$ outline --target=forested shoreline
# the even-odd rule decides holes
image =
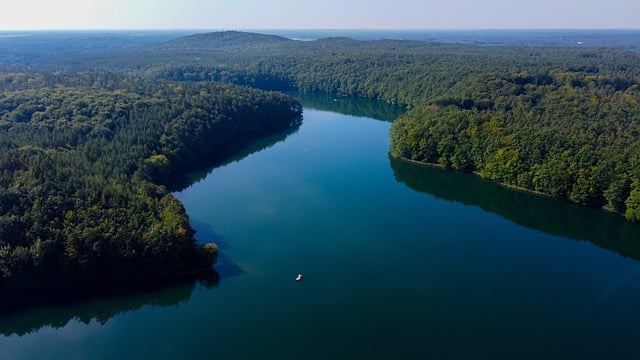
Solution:
[[[533,76],[523,80],[501,79],[486,83],[488,97],[481,99],[473,99],[473,94],[464,100],[451,98],[439,99],[412,110],[397,121],[392,130],[392,154],[417,161],[439,164],[445,167],[475,172],[485,178],[509,185],[546,194],[583,205],[599,207],[622,214],[632,221],[640,220],[638,201],[640,180],[640,114],[638,84],[615,84],[604,76],[586,76],[571,80],[565,78],[566,74],[555,74],[542,83],[536,83]],[[508,86],[514,88],[515,94],[502,95],[499,90]],[[525,81],[521,86],[516,81]]]
[[[0,307],[23,306],[24,295],[34,303],[45,303],[51,294],[110,283],[165,280],[210,270],[217,251],[215,245],[198,245],[182,204],[169,193],[187,171],[196,170],[213,158],[221,161],[240,145],[299,125],[302,108],[296,100],[275,91],[295,91],[362,97],[400,105],[409,110],[392,123],[390,155],[477,174],[494,181],[625,215],[631,221],[640,221],[640,53],[611,48],[521,46],[487,47],[394,40],[360,41],[344,38],[297,41],[270,35],[230,32],[218,32],[181,37],[175,40],[129,49],[125,46],[106,50],[46,53],[34,48],[13,51],[0,58],[0,293],[13,295],[0,298]]]

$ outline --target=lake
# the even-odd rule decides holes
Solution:
[[[304,119],[300,128],[259,141],[214,169],[192,175],[192,184],[175,194],[184,204],[201,241],[219,243],[222,255],[215,267],[220,276],[219,283],[191,283],[157,292],[95,300],[66,308],[38,309],[0,318],[0,359],[244,359],[565,358],[637,358],[640,352],[637,343],[640,314],[640,227],[613,215],[507,189],[474,176],[394,160],[388,157],[390,121],[399,110],[377,103],[354,99],[304,96]],[[294,281],[298,273],[304,273],[303,281]]]

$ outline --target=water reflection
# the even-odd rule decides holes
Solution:
[[[620,216],[604,212],[598,209],[588,208],[570,204],[557,200],[512,190],[473,175],[411,163],[390,157],[390,164],[396,180],[405,184],[414,190],[430,194],[437,198],[480,207],[483,210],[497,214],[517,224],[551,234],[571,239],[588,241],[602,248],[614,251],[623,256],[640,260],[640,225],[630,223]]]
[[[58,329],[66,326],[70,321],[75,320],[87,324],[94,321],[104,325],[108,320],[121,313],[134,311],[146,306],[168,307],[177,305],[188,301],[197,284],[210,288],[218,285],[219,277],[215,272],[209,277],[199,280],[160,290],[140,292],[134,295],[113,296],[109,298],[98,299],[71,306],[63,307],[34,309],[30,311],[17,313],[2,317],[0,321],[0,334],[6,336],[17,335],[22,336],[47,327]]]
[[[233,261],[228,254],[229,252],[230,245],[223,236],[219,234],[209,225],[206,222],[191,218],[190,220],[191,224],[196,231],[196,238],[201,242],[205,243],[212,242],[218,245],[219,249],[219,254],[214,267],[220,278],[224,278],[246,274],[246,271],[238,264]]]
[[[172,191],[179,192],[196,183],[204,179],[215,169],[235,162],[238,162],[251,155],[271,147],[281,142],[285,141],[285,139],[299,130],[299,126],[295,126],[273,135],[260,138],[253,141],[248,144],[244,143],[238,144],[232,144],[218,152],[217,156],[209,159],[206,163],[201,164],[201,170],[189,173],[183,178],[176,181],[172,186]]]
[[[407,110],[398,106],[394,106],[380,101],[318,93],[300,93],[296,92],[288,94],[294,97],[302,103],[304,108],[314,109],[333,112],[341,114],[362,117],[385,121],[392,121]]]

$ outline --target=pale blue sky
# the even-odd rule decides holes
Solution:
[[[364,0],[360,1],[334,0],[311,1],[307,0],[2,0],[0,7],[0,30],[47,29],[288,29],[516,29],[617,28],[640,28],[640,0],[432,0]]]

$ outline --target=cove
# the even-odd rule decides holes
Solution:
[[[346,98],[303,96],[304,120],[298,130],[261,140],[214,169],[192,175],[191,184],[175,194],[184,204],[200,240],[219,243],[222,255],[215,267],[221,277],[217,284],[188,284],[154,293],[94,301],[62,309],[40,309],[0,318],[0,358],[16,359],[211,358],[228,359],[433,358],[636,358],[636,329],[640,321],[640,270],[639,255],[640,227],[610,214],[506,189],[476,177],[390,159],[388,133],[395,110],[381,104]],[[299,271],[305,275],[301,282],[294,281]]]

